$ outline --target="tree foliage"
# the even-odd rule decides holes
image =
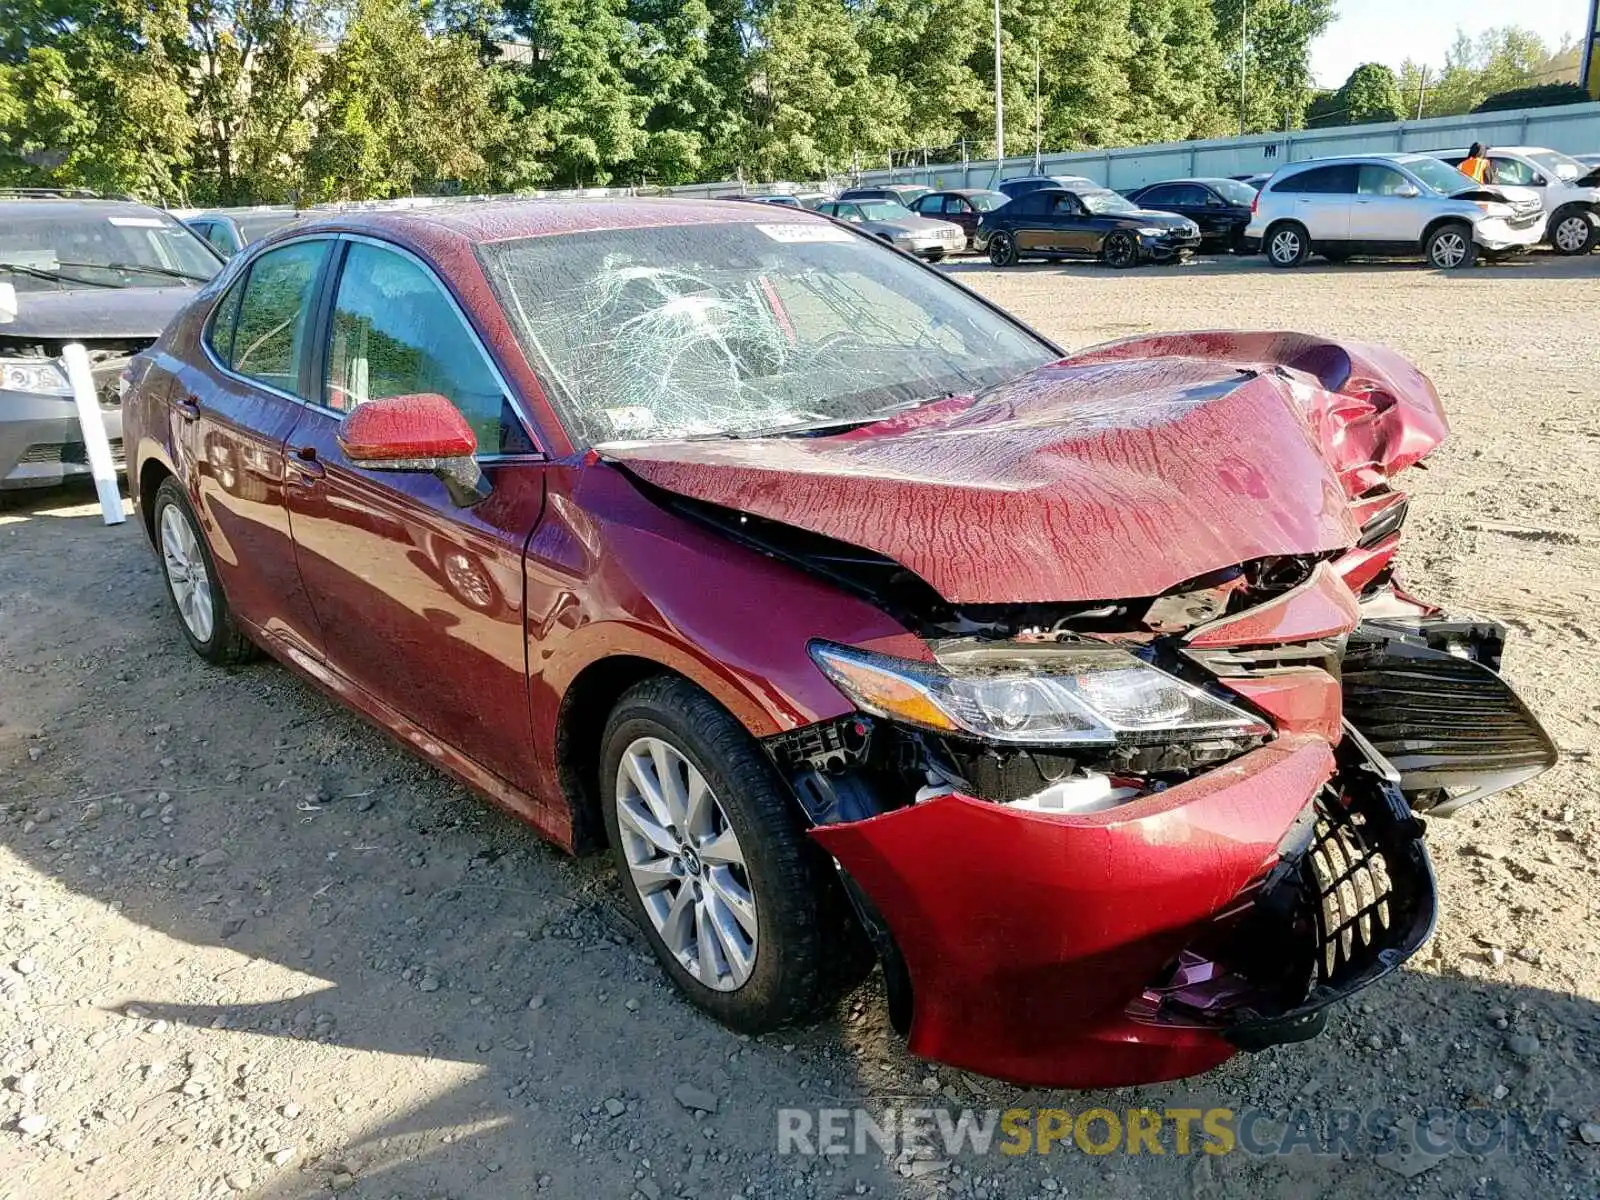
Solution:
[[[1307,126],[1322,127],[1399,121],[1404,117],[1404,104],[1397,75],[1388,66],[1369,63],[1357,67],[1338,90],[1316,98],[1309,107],[1306,120]]]
[[[502,190],[743,178],[804,178],[944,154],[994,155],[994,0],[0,0],[0,184],[79,184],[193,205],[380,197],[416,191]],[[1214,136],[1237,124],[1240,0],[1000,0],[1007,155],[1031,153],[1036,133],[1047,150]],[[1252,130],[1300,123],[1309,96],[1307,46],[1332,16],[1332,0],[1249,0],[1245,117]]]
[[[1566,43],[1552,51],[1536,33],[1512,25],[1487,30],[1474,39],[1459,31],[1442,67],[1406,61],[1398,76],[1407,116],[1417,116],[1418,97],[1422,98],[1422,117],[1460,115],[1478,110],[1490,97],[1545,85],[1576,84],[1579,56],[1577,47]],[[1573,103],[1587,98],[1570,90],[1565,93]],[[1529,104],[1570,102],[1562,99],[1536,99]],[[1538,92],[1535,96],[1557,96],[1561,94]]]

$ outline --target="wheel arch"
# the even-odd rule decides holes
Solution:
[[[135,481],[130,481],[134,486],[140,522],[151,544],[155,545],[154,514],[153,510],[156,493],[164,479],[176,476],[170,465],[157,456],[149,455],[140,462]]]
[[[1469,238],[1476,242],[1475,230],[1472,221],[1463,214],[1448,214],[1434,218],[1424,229],[1419,245],[1421,249],[1425,252],[1429,240],[1444,226],[1454,224],[1466,227]]]

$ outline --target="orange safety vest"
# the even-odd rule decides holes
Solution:
[[[1486,157],[1476,157],[1464,160],[1459,169],[1477,182],[1481,183],[1485,182],[1489,164]]]

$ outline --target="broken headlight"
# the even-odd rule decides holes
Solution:
[[[927,729],[994,742],[1039,745],[1063,744],[1090,745],[1196,740],[1224,735],[1255,735],[1270,732],[1262,720],[1124,651],[1111,647],[1079,647],[1018,651],[986,649],[949,655],[937,663],[914,661],[819,641],[808,647],[813,660],[836,687],[865,712]]]
[[[0,390],[47,395],[72,395],[72,388],[61,368],[53,360],[26,358],[0,358]]]

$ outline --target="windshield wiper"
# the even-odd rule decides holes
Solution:
[[[83,268],[146,272],[201,283],[209,282],[209,278],[180,270],[149,264],[114,262],[99,263],[79,262],[60,262],[60,266]]]
[[[23,264],[0,262],[0,271],[8,271],[26,275],[46,281],[62,283],[80,283],[110,288],[122,288],[126,286],[121,283],[79,278],[44,268]]]
[[[948,399],[958,393],[946,392],[904,402],[887,408],[868,416],[851,418],[841,418],[769,428],[725,433],[719,436],[736,439],[793,436],[820,436],[840,433],[880,422],[892,416],[938,401]]]

